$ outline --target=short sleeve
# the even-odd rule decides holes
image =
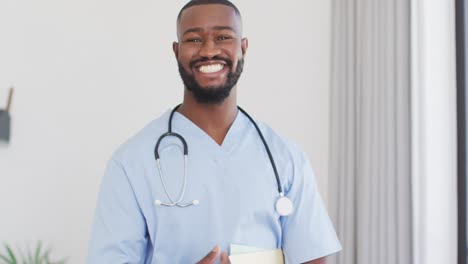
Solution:
[[[145,221],[137,202],[136,197],[122,165],[118,161],[110,160],[107,166],[106,171],[101,183],[89,246],[87,264],[117,263],[144,263],[147,245],[147,233]]]
[[[292,200],[294,206],[294,210],[293,214],[282,218],[283,237],[282,242],[282,246],[286,261],[286,263],[291,264],[303,263],[312,260],[324,257],[337,252],[341,250],[341,246],[333,226],[317,188],[314,174],[306,156],[302,154],[298,161],[295,161],[292,181],[285,195]]]

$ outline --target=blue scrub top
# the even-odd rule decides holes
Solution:
[[[188,143],[188,179],[183,203],[199,200],[200,204],[185,208],[157,206],[154,201],[170,202],[163,188],[154,157],[154,147],[160,135],[167,132],[169,110],[120,147],[111,158],[101,183],[89,246],[88,264],[117,263],[195,263],[209,253],[216,244],[223,251],[228,251],[230,244],[238,244],[267,249],[283,248],[286,263],[297,264],[329,255],[340,250],[341,246],[317,189],[315,177],[307,158],[296,146],[283,139],[263,123],[258,123],[274,157],[285,194],[293,201],[294,214],[284,217],[279,216],[274,206],[279,194],[274,174],[264,146],[255,128],[245,115],[238,113],[221,146],[216,143],[211,137],[184,116],[176,112],[173,118],[173,131],[182,135]],[[166,188],[173,199],[178,199],[184,180],[184,162],[181,142],[170,136],[162,141],[159,150]]]

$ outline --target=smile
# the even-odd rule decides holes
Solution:
[[[199,71],[203,73],[215,73],[221,71],[224,67],[224,65],[222,64],[211,64],[209,65],[202,65],[199,67],[198,68]]]

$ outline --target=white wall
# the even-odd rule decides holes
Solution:
[[[175,37],[175,19],[178,11],[185,1],[59,0],[1,0],[0,5],[0,103],[6,100],[8,85],[15,85],[17,90],[12,110],[13,122],[12,140],[9,146],[0,145],[0,240],[22,246],[40,239],[53,246],[56,256],[69,256],[69,263],[84,263],[98,186],[106,162],[117,146],[165,110],[180,102],[183,90],[170,46]],[[259,1],[237,0],[237,4],[244,16],[245,34],[251,39],[244,74],[239,84],[239,102],[256,117],[268,123],[282,134],[299,143],[309,155],[318,177],[319,186],[326,200],[328,165],[328,118],[330,6],[328,1]]]

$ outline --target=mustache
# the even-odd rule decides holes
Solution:
[[[227,66],[232,67],[233,63],[229,58],[224,58],[219,56],[215,56],[211,58],[203,57],[199,59],[194,60],[189,63],[189,67],[192,68],[196,63],[209,61],[212,60],[216,60],[223,61],[225,62]]]

